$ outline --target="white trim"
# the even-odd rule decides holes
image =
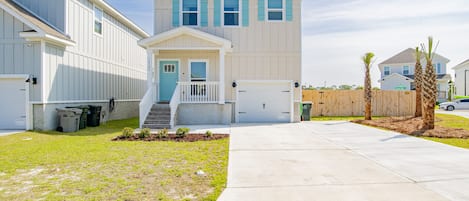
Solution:
[[[220,48],[214,47],[194,47],[196,48],[190,47],[186,48],[182,47],[170,48],[162,47],[160,48],[148,48],[148,50],[167,51],[165,50],[184,50],[182,51],[189,50],[220,50]]]
[[[67,101],[44,101],[46,102],[40,101],[33,101],[29,102],[33,105],[50,104],[67,104],[86,103],[106,103],[110,101],[108,100],[69,100]],[[140,99],[124,99],[120,100],[115,100],[115,102],[139,102],[142,100]]]
[[[40,79],[41,87],[41,94],[42,96],[41,101],[46,101],[47,99],[46,91],[47,87],[46,84],[46,80],[49,80],[47,76],[45,76],[49,73],[46,74],[46,56],[47,58],[46,51],[46,44],[44,40],[42,40],[40,41],[41,49],[40,54],[41,54],[40,58],[41,62],[41,78],[38,79]]]
[[[100,37],[103,37],[104,25],[103,21],[104,17],[104,10],[95,4],[93,4],[93,13],[92,11],[93,17],[92,30],[94,34]],[[96,32],[95,27],[95,23],[97,22],[101,23],[101,33]],[[101,15],[102,15],[100,20],[96,18],[96,9],[101,11]]]
[[[24,38],[29,42],[34,42],[42,40],[46,40],[49,42],[63,46],[74,46],[76,45],[74,42],[67,40],[59,38],[55,36],[43,33],[35,32],[20,32],[19,35],[20,37]]]
[[[219,104],[225,104],[225,60],[226,52],[223,50],[225,49],[220,49],[219,52]]]
[[[64,33],[67,33],[69,29],[68,20],[69,18],[68,13],[69,15],[69,1],[65,1],[64,4]]]
[[[192,62],[205,62],[206,64],[206,76],[205,81],[202,82],[208,82],[210,80],[209,75],[210,75],[209,72],[209,59],[188,59],[188,82],[195,82],[193,81],[192,81],[191,74]]]
[[[160,101],[161,84],[160,79],[160,63],[166,61],[173,62],[177,62],[178,64],[178,79],[177,81],[178,83],[181,77],[181,60],[179,59],[175,59],[165,58],[163,59],[157,59],[157,62],[155,71],[157,72],[156,75],[158,79],[157,80],[158,86],[157,90],[158,89],[156,96],[157,96],[156,101]],[[153,84],[155,84],[154,82]]]
[[[25,79],[25,80],[23,80],[25,87],[25,116],[26,114],[25,130],[32,130],[33,126],[33,123],[32,118],[33,120],[33,115],[32,108],[30,102],[30,86],[32,82],[26,82],[26,79],[27,79],[31,77],[30,75],[26,74],[1,74],[0,77],[0,79]]]
[[[201,19],[201,1],[199,0],[197,0],[197,11],[183,11],[183,1],[185,0],[179,0],[180,6],[179,10],[179,14],[180,26],[193,27],[200,27]],[[197,25],[184,25],[183,19],[184,21],[183,14],[185,13],[196,13],[197,15]]]
[[[242,0],[237,0],[239,5],[239,10],[237,11],[225,11],[224,8],[225,0],[221,0],[221,9],[222,13],[221,15],[222,27],[231,28],[237,28],[242,26]],[[224,14],[226,13],[234,13],[234,14],[238,13],[238,25],[225,25],[225,19]]]
[[[282,22],[286,21],[286,0],[281,0],[282,2],[282,9],[269,9],[268,6],[268,1],[270,0],[265,0],[265,7],[266,21],[271,22]],[[269,17],[269,11],[281,11],[282,13],[282,20],[270,20]]]

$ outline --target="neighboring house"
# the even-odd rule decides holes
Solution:
[[[381,78],[379,81],[381,85],[381,90],[415,90],[414,78],[415,66],[415,49],[410,48],[401,52],[394,56],[379,64],[379,69],[381,73]],[[448,82],[451,81],[451,75],[447,74],[447,64],[450,60],[436,53],[433,60],[433,64],[437,78],[438,100],[439,102],[447,100],[448,94],[449,86]],[[426,66],[426,60],[422,57],[421,62],[424,70]]]
[[[455,72],[455,80],[454,84],[455,88],[455,94],[461,96],[469,96],[469,59],[452,68]]]
[[[229,124],[235,122],[245,123],[258,122],[296,122],[300,121],[299,106],[301,99],[301,0],[155,0],[155,35],[140,42],[141,46],[146,47],[148,54],[148,92],[142,101],[140,110],[141,126],[155,128],[168,127],[176,124]]]
[[[56,0],[52,1],[26,0],[0,0],[0,93],[2,97],[0,101],[0,129],[33,129],[46,130],[57,129],[57,117],[56,108],[62,108],[68,106],[93,104],[103,106],[101,118],[105,120],[125,118],[138,115],[138,104],[146,90],[146,54],[144,49],[137,45],[137,41],[148,36],[145,32],[130,21],[103,0]],[[116,100],[114,110],[110,111],[109,101],[112,97]]]

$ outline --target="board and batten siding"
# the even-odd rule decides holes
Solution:
[[[66,2],[71,0],[12,0],[15,2],[22,5],[29,10],[52,25],[59,29],[63,32],[65,32],[65,6]]]
[[[301,83],[301,0],[293,0],[291,10],[292,12],[291,21],[274,22],[265,20],[262,21],[258,19],[258,0],[251,0],[248,5],[241,6],[250,8],[247,15],[245,10],[241,11],[242,16],[248,16],[248,26],[243,26],[244,19],[240,18],[240,27],[224,27],[222,19],[215,19],[214,16],[219,16],[214,12],[215,0],[208,0],[208,26],[203,26],[191,27],[232,41],[233,47],[233,52],[226,55],[225,75],[226,97],[227,101],[235,101],[236,90],[231,87],[231,83],[236,80],[292,80]],[[173,19],[172,0],[155,0],[154,30],[155,35],[175,28]],[[295,89],[295,101],[299,101],[301,97],[300,89]],[[220,22],[221,26],[214,26]]]
[[[46,75],[49,81],[46,86],[49,91],[46,96],[48,101],[106,100],[113,97],[119,100],[124,100],[141,99],[146,91],[146,51],[136,43],[142,38],[130,29],[111,16],[104,12],[103,21],[103,28],[102,35],[94,33],[94,4],[87,0],[69,0],[68,5],[68,12],[67,23],[68,33],[77,45],[64,48],[49,44],[46,45],[46,64],[48,71]]]
[[[41,46],[39,42],[29,42],[19,36],[19,33],[25,31],[32,29],[13,16],[1,9],[0,10],[0,74],[27,74],[39,78],[41,77],[41,56],[40,52]],[[40,86],[41,80],[39,79],[37,85],[31,85],[30,92],[30,100],[37,101],[41,99],[41,90]]]

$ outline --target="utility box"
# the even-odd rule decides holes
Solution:
[[[303,102],[302,105],[302,119],[305,121],[310,121],[311,119],[312,102]]]
[[[89,105],[89,110],[87,118],[87,125],[91,127],[96,127],[100,125],[100,119],[101,111],[102,107],[101,106]]]
[[[81,113],[80,120],[79,129],[83,129],[87,127],[87,117],[89,109],[89,106],[87,105],[82,105],[78,106],[66,107],[67,108],[73,108],[82,110],[82,115]]]
[[[59,125],[57,129],[58,131],[65,132],[76,132],[79,130],[80,124],[80,117],[82,113],[81,109],[72,108],[62,109],[56,108],[59,119]]]

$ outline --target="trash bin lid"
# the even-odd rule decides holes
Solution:
[[[303,100],[302,105],[311,105],[314,103],[311,101],[304,101]]]
[[[81,109],[73,108],[56,108],[56,112],[57,111],[59,115],[64,114],[71,115],[75,114],[76,115],[81,115],[83,111]]]

